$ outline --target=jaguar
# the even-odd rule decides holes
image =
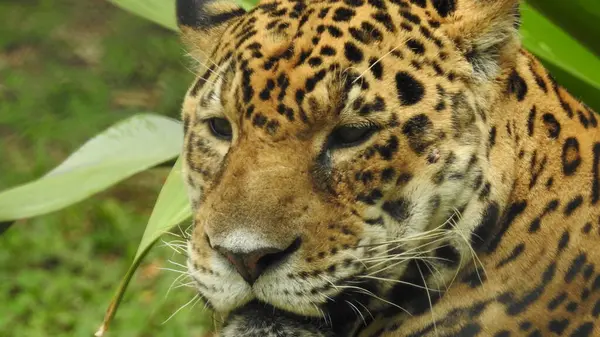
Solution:
[[[182,171],[194,217],[187,243],[187,268],[198,295],[215,314],[218,335],[224,337],[251,336],[359,337],[475,336],[600,336],[600,137],[597,114],[558,84],[539,61],[521,45],[519,0],[263,0],[248,11],[233,0],[177,0],[176,12],[181,38],[198,74],[184,98],[182,116],[185,137],[182,153]]]

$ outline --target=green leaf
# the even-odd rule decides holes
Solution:
[[[152,244],[163,234],[167,232],[180,223],[191,217],[191,213],[190,206],[181,172],[181,158],[179,158],[175,164],[162,188],[154,208],[135,256],[135,260],[141,257]]]
[[[175,0],[108,0],[112,3],[126,10],[159,24],[164,27],[173,30],[177,30],[175,11]]]
[[[237,0],[238,5],[244,9],[244,10],[248,11],[255,7],[258,2],[257,0]]]
[[[568,2],[563,0],[528,0],[529,4],[543,15],[561,28],[584,45],[595,54],[600,56],[600,39],[597,38],[600,36],[600,26],[597,25],[600,20],[600,1],[596,0],[569,0]]]
[[[35,181],[4,191],[0,193],[0,221],[13,220],[32,217],[58,210],[73,204],[109,187],[139,172],[175,157],[181,152],[183,132],[180,122],[154,114],[140,114],[116,124],[87,142],[60,165],[45,176]]]
[[[185,188],[181,174],[181,163],[179,158],[174,166],[161,190],[138,249],[131,266],[122,280],[107,310],[104,320],[102,324],[96,333],[96,336],[101,336],[107,331],[111,321],[114,316],[132,276],[144,257],[148,252],[152,245],[157,241],[160,236],[187,219],[191,217],[191,213],[187,196],[185,192]]]
[[[525,47],[538,57],[553,74],[559,83],[564,86],[572,93],[596,110],[600,112],[600,59],[571,36],[530,6],[523,4],[521,8],[522,12],[523,24],[521,31]]]

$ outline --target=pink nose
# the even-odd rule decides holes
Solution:
[[[290,246],[283,250],[278,248],[270,247],[258,249],[247,253],[237,253],[216,245],[214,249],[228,259],[236,269],[241,276],[251,285],[255,282],[265,269],[274,265],[298,249],[300,245],[300,240],[298,237]]]

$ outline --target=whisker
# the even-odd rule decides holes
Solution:
[[[178,270],[170,268],[166,268],[162,267],[158,269],[160,270],[169,271],[181,274],[189,275],[193,275],[187,270]]]
[[[417,268],[425,286],[425,290],[427,295],[430,307],[430,310],[432,318],[432,322],[436,336],[438,336],[437,324],[436,323],[432,300],[431,297],[427,284],[426,280],[423,274],[419,265],[420,264],[416,264]]]
[[[181,273],[183,274],[178,275],[173,281],[167,290],[165,296],[165,298],[167,298],[171,290],[175,288],[174,287],[175,283],[181,280],[183,278],[191,276],[185,273]]]
[[[178,309],[170,316],[163,322],[160,324],[164,324],[166,323],[179,312],[184,308],[191,304],[194,301],[199,298],[199,294],[196,294],[192,299]]]
[[[390,54],[401,46],[402,45],[398,45],[382,56],[378,59],[370,66],[364,71],[359,75],[359,77],[352,82],[353,84],[359,79],[363,77],[365,73],[369,71],[374,66]]]
[[[479,258],[477,254],[471,245],[470,240],[469,238],[465,237],[464,233],[458,230],[457,228],[458,224],[454,221],[452,221],[451,224],[453,228],[457,229],[455,232],[459,235],[459,236],[466,244],[466,245],[471,253],[472,257],[475,262],[476,265],[478,262],[483,272],[484,276],[487,277],[487,272],[483,263]],[[478,269],[476,266],[475,271],[481,283],[484,284]],[[462,216],[458,210],[454,209],[459,219],[460,220]]]
[[[354,286],[346,286],[336,285],[333,287],[344,289],[348,289],[357,291],[359,293],[365,294],[370,296],[385,303],[395,307],[403,311],[409,315],[412,316],[412,315],[409,311],[402,307],[394,303],[384,299],[365,289],[360,287]]]
[[[351,306],[352,310],[358,313],[360,316],[364,324],[364,326],[367,326],[367,323],[364,317],[358,308],[350,302],[346,300],[345,301],[346,303]]]
[[[361,278],[371,279],[383,281],[393,283],[403,284],[411,286],[416,288],[423,289],[428,289],[427,287],[421,286],[417,284],[411,283],[406,281],[384,278],[372,276],[365,275],[363,276],[358,276]],[[441,290],[435,289],[431,289],[437,292],[442,292]]]
[[[216,67],[218,71],[216,71],[212,69],[207,65],[203,63],[200,59],[196,58],[193,54],[189,52],[185,54],[186,56],[191,58],[206,69],[217,76],[218,77],[222,79],[221,74],[219,73],[223,72],[223,70],[217,63],[213,61],[207,53],[201,50],[197,50],[204,54],[204,55],[208,61],[209,61]]]
[[[373,320],[375,319],[374,317],[368,308],[363,304],[359,301],[355,300],[353,300],[353,302],[358,304],[363,307]]]
[[[177,262],[173,261],[170,259],[166,261],[168,262],[175,265],[186,269],[188,268],[187,266]]]

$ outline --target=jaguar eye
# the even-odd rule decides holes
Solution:
[[[231,140],[232,136],[232,129],[231,125],[227,119],[223,118],[211,118],[207,121],[213,135],[218,138],[225,140]]]
[[[358,125],[354,126],[350,125],[351,126],[343,126],[336,128],[333,132],[330,137],[330,145],[335,148],[342,148],[356,146],[368,140],[377,129],[372,125]]]

